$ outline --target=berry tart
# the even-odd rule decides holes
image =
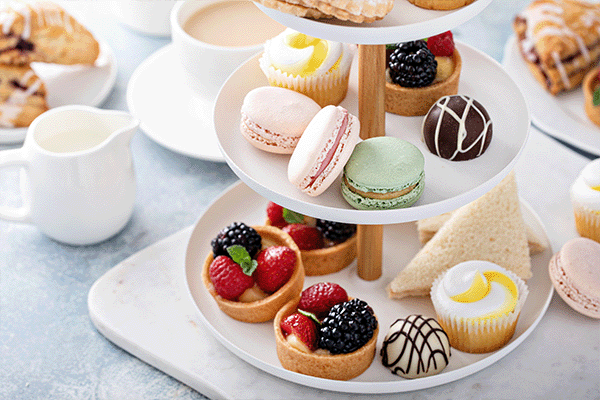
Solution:
[[[289,302],[277,314],[274,321],[274,327],[278,357],[282,365],[286,369],[303,374],[322,378],[340,380],[349,380],[363,373],[371,364],[375,354],[378,331],[378,322],[371,307],[363,300],[349,298],[345,290],[335,283],[320,282],[304,290],[300,298]]]
[[[385,111],[404,116],[420,116],[425,115],[433,104],[440,98],[447,95],[453,95],[457,93],[462,62],[460,55],[454,44],[452,33],[449,31],[432,37],[427,40],[419,40],[387,46],[389,56],[387,60],[385,101]]]
[[[292,299],[297,298],[302,290],[305,275],[299,249],[290,236],[281,230],[271,226],[258,226],[250,227],[241,222],[235,222],[225,228],[211,241],[212,251],[206,258],[202,272],[203,283],[215,300],[221,310],[231,317],[239,321],[256,323],[272,320],[280,308]]]
[[[283,230],[292,237],[300,250],[305,273],[308,276],[319,276],[337,272],[351,264],[357,256],[357,246],[356,225],[335,222],[307,217],[284,208],[270,201],[267,206],[267,218],[266,225],[273,225]]]
[[[585,100],[585,110],[587,115],[592,122],[600,127],[600,66],[590,71],[586,76],[583,83],[583,88]]]

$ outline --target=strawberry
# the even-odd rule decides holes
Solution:
[[[445,56],[447,57],[452,56],[455,47],[451,31],[447,31],[438,35],[430,37],[427,41],[427,46],[434,56]]]
[[[317,336],[318,330],[316,322],[310,318],[300,313],[295,313],[288,316],[281,321],[280,327],[286,340],[294,347],[301,351],[309,353],[315,351],[317,348],[318,340]]]
[[[225,299],[236,301],[245,290],[254,286],[254,279],[243,271],[242,267],[227,256],[219,256],[214,259],[209,268],[209,277],[217,293]]]
[[[303,291],[297,309],[314,314],[320,319],[322,319],[328,314],[330,309],[336,304],[348,301],[348,296],[345,290],[338,284],[327,282],[320,282],[309,287]]]
[[[297,245],[300,250],[309,250],[324,248],[324,240],[321,231],[315,227],[313,227],[297,223],[286,225],[282,230],[289,234]]]
[[[272,225],[281,228],[288,224],[283,217],[283,207],[273,202],[269,202],[266,209],[267,217],[271,224]]]
[[[276,291],[288,282],[294,271],[296,264],[296,253],[288,247],[282,246],[271,246],[261,251],[258,255],[256,260],[258,264],[253,276],[259,288],[268,293],[272,293]]]

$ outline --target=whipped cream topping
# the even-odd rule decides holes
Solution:
[[[581,172],[575,181],[571,188],[571,198],[573,202],[578,203],[592,210],[593,211],[600,212],[600,158],[587,164],[585,168]]]
[[[334,72],[340,69],[342,65],[351,62],[351,52],[347,45],[337,42],[315,38],[298,32],[289,28],[282,33],[265,43],[265,55],[269,64],[276,68],[293,76],[301,76],[303,77]]]

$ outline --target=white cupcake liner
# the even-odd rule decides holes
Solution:
[[[600,213],[574,201],[572,201],[576,228],[580,235],[600,242]]]

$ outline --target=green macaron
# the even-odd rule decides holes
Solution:
[[[408,207],[414,204],[421,196],[424,186],[424,156],[416,146],[404,140],[388,136],[367,139],[357,144],[344,169],[341,188],[344,199],[354,208],[366,210],[378,210]]]

